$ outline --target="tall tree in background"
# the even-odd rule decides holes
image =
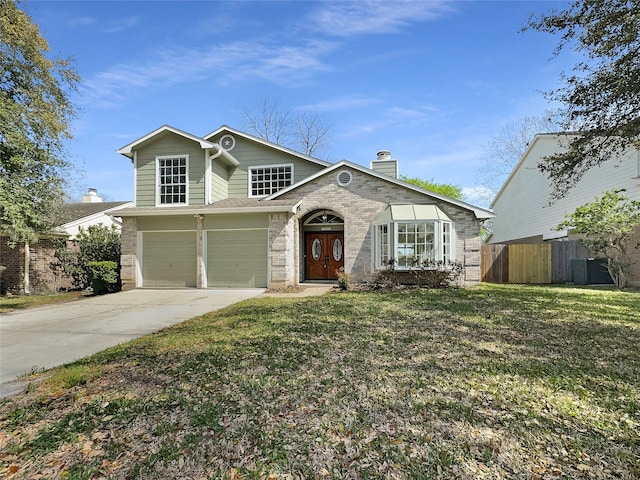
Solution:
[[[576,64],[571,73],[562,74],[563,86],[546,93],[546,99],[563,104],[560,113],[564,130],[582,134],[568,143],[568,150],[545,158],[538,167],[548,175],[554,187],[556,199],[563,196],[582,176],[590,168],[600,164],[630,147],[638,145],[640,129],[640,2],[625,0],[584,0],[573,2],[566,10],[553,10],[548,14],[530,18],[526,28],[554,34],[561,34],[560,41],[554,53],[558,56],[563,49],[570,48],[584,55],[584,60]]]
[[[28,244],[53,225],[54,206],[62,202],[65,171],[69,166],[64,155],[64,141],[70,138],[69,123],[75,113],[67,95],[68,89],[74,89],[79,78],[68,60],[48,57],[49,46],[29,17],[13,0],[0,0],[0,233],[8,235],[12,244],[25,242],[25,254],[28,260]],[[28,291],[28,273],[25,280]]]
[[[549,133],[558,130],[559,126],[553,122],[551,112],[547,112],[544,116],[529,116],[509,123],[503,126],[499,133],[483,146],[483,156],[484,164],[479,173],[477,184],[485,190],[492,200],[498,192],[507,178],[524,154],[534,136],[539,133]]]
[[[459,200],[463,200],[463,193],[461,187],[455,185],[435,182],[434,179],[426,180],[415,177],[412,178],[402,175],[401,174],[400,179],[413,185]]]
[[[290,148],[303,153],[308,156],[315,156],[326,146],[331,128],[330,124],[317,112],[295,112],[283,106],[276,100],[268,98],[263,98],[252,107],[243,107],[239,113],[245,122],[247,130],[258,137],[273,143]]]

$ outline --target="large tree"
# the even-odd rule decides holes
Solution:
[[[558,130],[559,126],[554,123],[551,112],[547,112],[542,116],[529,116],[505,124],[498,133],[487,142],[482,148],[482,155],[484,164],[479,173],[477,184],[484,189],[493,197],[495,196],[524,154],[533,138],[537,133],[550,133]]]
[[[427,180],[416,177],[408,177],[401,174],[400,179],[406,182],[422,188],[428,190],[459,200],[463,200],[463,195],[462,188],[455,185],[435,182],[434,179]]]
[[[240,114],[245,122],[245,128],[258,137],[271,142],[294,149],[309,156],[315,156],[327,146],[331,126],[318,112],[306,111],[294,111],[281,105],[277,100],[266,97],[256,102],[251,108],[246,106],[241,109]]]
[[[628,284],[633,263],[630,250],[638,248],[637,240],[634,245],[634,234],[640,226],[640,201],[631,200],[624,194],[624,190],[613,190],[605,192],[601,197],[596,197],[594,201],[578,207],[574,212],[565,216],[565,220],[559,224],[558,229],[569,229],[574,233],[583,235],[582,243],[597,255],[607,259],[607,269],[618,288],[625,288]]]
[[[571,49],[583,55],[583,59],[574,66],[571,72],[562,74],[562,87],[546,93],[547,100],[562,104],[560,112],[564,130],[581,134],[569,141],[567,151],[552,155],[540,162],[539,168],[548,175],[555,189],[555,197],[561,197],[592,167],[600,164],[630,147],[637,146],[640,132],[640,2],[624,0],[582,0],[573,2],[567,9],[553,10],[548,14],[530,18],[526,28],[561,35],[554,55],[559,55],[562,50]]]
[[[8,235],[11,244],[23,243],[25,256],[24,291],[29,294],[29,243],[34,241],[54,224],[56,205],[62,202],[66,171],[69,166],[64,155],[64,141],[70,137],[69,123],[74,114],[74,109],[68,98],[68,91],[76,86],[78,77],[69,60],[49,57],[49,46],[30,17],[12,0],[0,0],[0,235]]]
[[[11,0],[0,0],[0,232],[9,235],[12,242],[32,241],[52,225],[54,206],[62,200],[65,175],[65,169],[69,166],[64,155],[64,141],[70,137],[69,124],[74,114],[74,109],[68,98],[69,89],[74,89],[79,78],[68,59],[50,58],[48,44],[28,15],[18,8],[18,3]]]

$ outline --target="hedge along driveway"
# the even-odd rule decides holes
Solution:
[[[141,289],[94,297],[74,302],[52,305],[0,315],[0,398],[14,390],[12,386],[4,383],[33,370],[54,367],[97,352],[109,347],[153,332],[188,319],[258,295],[264,291],[263,289],[230,289],[208,290],[183,289],[171,290],[162,289],[156,290]]]

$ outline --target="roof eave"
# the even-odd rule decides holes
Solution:
[[[338,169],[346,166],[388,182],[413,190],[419,193],[424,194],[441,201],[452,204],[473,212],[477,219],[482,220],[495,217],[494,213],[484,209],[453,198],[430,191],[393,177],[388,176],[354,163],[347,160],[342,160],[319,172],[277,192],[265,198],[265,200],[272,200],[309,182]]]
[[[209,215],[224,214],[259,213],[296,213],[301,201],[294,204],[283,206],[284,205],[271,206],[267,205],[263,206],[241,207],[217,207],[213,206],[207,207],[200,207],[191,209],[164,207],[156,208],[152,210],[143,210],[131,209],[131,211],[118,212],[117,216],[122,217],[155,216],[163,216],[194,215],[205,214]]]
[[[117,150],[117,153],[121,154],[131,159],[133,159],[135,148],[141,144],[164,132],[170,132],[196,142],[200,144],[200,147],[204,149],[209,148],[215,148],[216,144],[210,142],[203,138],[198,137],[189,133],[168,125],[164,125]]]

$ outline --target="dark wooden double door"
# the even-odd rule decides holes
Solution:
[[[344,266],[344,236],[343,232],[307,232],[305,236],[305,278],[308,280],[333,280],[338,278],[338,272],[340,268]]]

